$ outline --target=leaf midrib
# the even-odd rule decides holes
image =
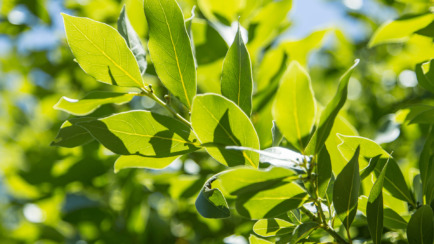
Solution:
[[[143,84],[142,84],[138,81],[128,72],[124,69],[116,62],[103,50],[96,45],[92,40],[88,38],[86,34],[85,34],[71,21],[69,21],[71,25],[75,27],[75,29],[83,35],[95,48],[99,51],[110,61],[119,69],[124,73],[132,80],[142,88],[143,88]]]

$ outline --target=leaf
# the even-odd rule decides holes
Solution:
[[[433,124],[434,122],[434,108],[432,108],[432,109],[424,111],[415,116],[409,123],[410,124],[416,124],[414,123],[421,124]]]
[[[360,175],[362,181],[374,171],[376,167],[377,163],[378,163],[381,156],[382,155],[378,155],[370,159],[368,166],[363,169],[362,170],[360,173],[361,177]]]
[[[230,211],[227,203],[221,191],[217,188],[212,189],[211,185],[218,177],[214,176],[208,180],[204,185],[197,198],[195,204],[196,208],[201,215],[206,218],[225,218],[230,217]]]
[[[272,244],[272,242],[259,238],[251,234],[249,237],[249,243],[252,244]]]
[[[358,136],[349,136],[338,134],[337,135],[343,143],[337,146],[342,155],[345,159],[349,160],[355,152],[356,148],[360,146],[360,155],[359,159],[362,168],[369,167],[369,159],[379,156],[382,158],[387,158],[391,157],[384,149],[375,142],[367,138],[362,137]]]
[[[276,123],[273,119],[272,125],[273,123],[271,131],[272,133],[272,146],[275,147],[279,146],[282,140],[283,140],[283,136],[276,124]]]
[[[222,95],[233,101],[236,104],[250,117],[252,110],[252,91],[253,87],[252,68],[250,57],[241,35],[240,27],[238,24],[238,30],[232,45],[229,49],[224,60],[222,73],[221,86],[221,91]]]
[[[298,62],[291,62],[281,80],[280,87],[277,92],[272,110],[274,120],[276,121],[277,125],[284,136],[289,142],[299,150],[303,152],[306,145],[305,142],[307,140],[315,121],[316,109],[316,105],[309,75],[307,73]]]
[[[407,236],[409,244],[431,244],[434,242],[433,229],[433,211],[429,205],[423,205],[413,214],[408,224],[407,229]]]
[[[416,205],[413,198],[413,194],[411,193],[400,168],[396,161],[391,158],[389,159],[385,159],[381,158],[378,163],[374,173],[378,176],[381,170],[388,160],[388,165],[385,177],[384,186],[385,189],[390,192],[392,196],[401,200],[408,202],[414,206]]]
[[[257,167],[259,160],[259,156],[256,152],[244,151],[227,150],[225,146],[242,146],[255,149],[259,149],[259,140],[256,132],[251,122],[245,113],[235,104],[231,101],[217,94],[206,94],[196,96],[193,103],[191,118],[192,126],[198,138],[211,156],[221,163],[227,166],[246,165]]]
[[[294,229],[290,243],[292,244],[297,242],[309,236],[310,233],[319,227],[318,223],[314,222],[307,222],[300,225],[299,225]]]
[[[334,207],[338,216],[347,230],[349,229],[352,222],[356,214],[358,201],[358,195],[360,187],[359,165],[358,160],[359,155],[360,151],[360,147],[358,147],[352,158],[340,173],[337,177],[334,183],[333,194],[333,201]]]
[[[237,168],[223,173],[219,176],[220,184],[225,193],[235,197],[236,208],[239,214],[245,217],[252,219],[274,218],[292,209],[299,207],[307,200],[308,196],[307,192],[297,184],[291,181],[299,178],[293,171],[282,168],[272,168],[266,171],[249,168]]]
[[[88,94],[83,98],[79,100],[63,97],[60,99],[58,103],[54,105],[53,109],[61,110],[77,116],[82,116],[87,115],[93,112],[101,106],[105,104],[114,103],[119,105],[131,101],[136,94],[130,93],[129,94],[112,92],[93,92]]]
[[[136,60],[140,70],[142,76],[144,75],[147,67],[146,54],[139,37],[135,31],[129,20],[126,11],[125,4],[122,9],[119,17],[117,23],[118,30],[119,32],[125,40],[129,48],[132,52]]]
[[[430,13],[428,14],[402,17],[393,21],[388,22],[382,25],[376,30],[368,44],[370,48],[380,44],[389,43],[396,43],[403,42],[409,39],[410,35],[419,30],[430,24],[434,19],[434,15]]]
[[[125,41],[119,33],[112,27],[102,23],[86,18],[75,17],[62,13],[64,20],[67,40],[72,52],[82,69],[97,80],[104,83],[121,86],[134,87],[142,88],[144,86],[138,65],[133,54],[128,47]]]
[[[149,27],[149,37],[148,46],[152,61],[156,70],[158,76],[167,89],[185,105],[190,109],[193,98],[196,94],[196,74],[195,63],[189,38],[185,27],[183,13],[175,0],[145,0],[144,5],[145,13]]]
[[[337,92],[334,97],[327,105],[325,109],[321,113],[319,122],[318,127],[311,138],[307,147],[306,152],[313,155],[318,153],[321,150],[331,131],[335,120],[340,110],[343,106],[347,98],[348,90],[347,91],[349,80],[354,69],[358,65],[359,61],[357,58],[354,65],[347,70],[345,74],[341,77]]]
[[[182,155],[197,150],[200,145],[196,142],[196,138],[188,126],[173,118],[146,111],[130,111],[117,114],[104,118],[87,122],[78,123],[78,125],[84,128],[102,144],[107,148],[113,152],[122,155],[135,155],[157,157],[169,157]]]
[[[276,218],[273,218],[269,219],[263,219],[259,220],[255,223],[253,227],[253,231],[257,234],[264,237],[267,237],[292,233],[292,232],[294,228],[294,224],[291,223],[281,219]]]
[[[434,93],[434,59],[431,59],[431,60],[417,64],[415,70],[418,82],[421,86],[432,93]]]
[[[385,208],[384,211],[384,226],[391,229],[406,229],[407,227],[407,222],[397,213],[393,210],[389,208]]]
[[[166,167],[172,163],[175,159],[179,157],[180,156],[164,157],[146,157],[135,155],[122,155],[115,161],[114,168],[114,172],[117,173],[121,170],[123,169],[130,168],[137,168],[158,169],[162,169]]]
[[[381,239],[383,230],[383,200],[382,189],[388,163],[386,163],[383,168],[379,176],[371,189],[367,204],[366,211],[367,220],[368,224],[368,228],[372,238],[374,244],[381,243]]]
[[[323,147],[318,156],[316,170],[317,177],[316,178],[317,189],[317,193],[316,193],[318,197],[322,198],[326,195],[328,186],[329,186],[332,175],[332,168],[330,156],[328,152],[326,147]]]
[[[74,124],[74,122],[86,121],[93,120],[93,118],[74,118],[64,122],[61,126],[59,131],[55,139],[51,144],[51,146],[59,146],[64,147],[71,148],[83,145],[88,143],[94,140],[94,139],[86,130],[81,127]]]

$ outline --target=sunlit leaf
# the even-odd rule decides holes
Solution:
[[[306,71],[296,62],[292,62],[286,71],[282,78],[279,90],[277,92],[273,107],[273,117],[285,138],[294,146],[298,149],[303,152],[306,145],[306,142],[314,124],[316,112],[316,105],[310,79]]]
[[[145,156],[166,157],[177,156],[197,150],[199,146],[193,133],[188,126],[173,118],[146,111],[131,111],[113,115],[108,117],[88,122],[82,122],[77,124],[84,128],[103,145],[110,150],[121,155],[138,155]]]
[[[428,62],[420,63],[416,65],[416,69],[415,70],[417,77],[418,82],[422,87],[426,89],[432,93],[434,93],[434,59],[432,59]]]
[[[70,47],[81,68],[87,73],[92,76],[97,80],[108,84],[133,87],[144,87],[139,67],[133,54],[128,47],[125,41],[119,33],[112,27],[102,23],[86,18],[74,17],[66,14],[62,14],[64,19],[66,35]]]
[[[410,16],[403,17],[386,23],[382,25],[376,30],[368,44],[369,48],[380,44],[402,42],[408,40],[409,36],[428,25],[434,20],[434,15],[430,13],[429,14]]]
[[[255,149],[259,149],[259,140],[255,130],[251,122],[245,113],[233,102],[219,95],[213,94],[207,94],[196,96],[193,105],[191,119],[193,128],[199,139],[211,156],[221,163],[227,166],[246,165],[257,167],[259,160],[259,156],[256,152],[248,151],[243,151],[229,150],[224,147],[229,146],[242,146]]]
[[[185,27],[183,14],[176,1],[174,0],[163,1],[159,0],[145,0],[144,4],[146,17],[149,27],[149,37],[148,46],[151,58],[159,78],[169,91],[190,109],[193,98],[196,94],[196,73],[195,64],[189,38]]]
[[[250,235],[249,238],[249,244],[272,244],[272,242],[262,239],[253,235]]]
[[[249,116],[250,116],[252,109],[252,91],[253,87],[252,72],[252,67],[249,54],[242,38],[240,28],[239,27],[233,43],[229,49],[224,60],[221,83],[221,91],[222,95],[230,99],[236,104]]]
[[[294,224],[278,218],[272,218],[270,219],[263,219],[259,220],[255,223],[253,227],[253,231],[257,234],[264,237],[268,237],[273,236],[286,234],[292,232],[295,226]]]
[[[79,100],[65,97],[62,97],[59,101],[53,108],[64,111],[74,115],[80,116],[87,115],[93,112],[102,105],[112,103],[120,105],[128,102],[133,99],[136,94],[131,93],[127,94],[123,93],[107,92],[93,92],[88,94],[83,98]]]
[[[114,172],[116,173],[123,169],[130,168],[137,168],[158,169],[162,169],[166,167],[170,164],[177,158],[180,156],[164,157],[147,157],[135,155],[122,155],[115,161],[114,168]]]

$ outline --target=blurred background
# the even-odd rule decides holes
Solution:
[[[195,197],[207,178],[225,168],[201,152],[182,157],[163,170],[126,169],[114,175],[113,166],[116,157],[94,141],[82,147],[72,148],[50,147],[60,126],[70,115],[53,109],[53,105],[63,96],[79,98],[94,90],[112,91],[118,89],[98,82],[85,74],[75,62],[66,42],[61,12],[94,19],[116,27],[117,18],[124,4],[133,26],[145,43],[147,32],[142,0],[0,0],[0,243],[232,243],[245,243],[254,223],[236,215],[224,220],[209,220],[199,216],[194,207]],[[282,13],[276,13],[266,5],[280,1],[262,0],[215,1],[211,0],[179,0],[185,18],[190,17],[192,8],[196,5],[193,33],[195,37],[199,92],[219,92],[219,78],[223,58],[233,38],[239,16],[253,61],[257,94],[256,105],[268,106],[261,90],[269,84],[286,59],[299,61],[309,69],[317,99],[324,105],[334,95],[339,77],[358,57],[362,61],[350,82],[349,98],[343,115],[362,136],[374,139],[399,159],[409,184],[417,172],[412,169],[416,163],[427,129],[422,125],[405,125],[395,112],[410,104],[423,102],[430,103],[429,94],[418,86],[414,69],[416,64],[434,57],[432,38],[414,34],[403,42],[368,48],[368,42],[375,30],[383,23],[401,16],[427,13],[432,4],[429,0],[307,0],[281,1],[288,3]],[[135,98],[131,103],[123,105],[104,105],[91,115],[97,117],[131,109],[151,109],[155,105],[144,98]],[[270,121],[263,121],[264,114],[259,109],[253,119],[261,139],[261,145],[265,148],[271,139]],[[145,79],[159,90],[155,72],[150,64]],[[270,20],[272,28],[263,29],[261,24]],[[283,49],[286,56],[279,56]]]

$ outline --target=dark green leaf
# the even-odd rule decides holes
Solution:
[[[423,205],[413,214],[408,224],[407,229],[407,236],[409,244],[431,244],[434,242],[433,221],[433,211],[429,205]]]
[[[377,163],[378,163],[381,156],[381,154],[370,159],[368,166],[363,169],[362,170],[360,174],[361,176],[361,180],[363,181],[366,177],[370,175],[370,173],[374,171],[376,167]]]
[[[156,157],[166,157],[177,156],[197,150],[199,146],[193,133],[188,126],[173,118],[145,111],[130,111],[113,115],[108,117],[88,122],[84,122],[77,124],[87,130],[102,144],[110,150],[118,154],[125,155],[136,155]]]
[[[250,57],[241,35],[240,26],[239,27],[232,45],[229,49],[224,60],[222,73],[221,86],[221,94],[233,101],[236,105],[237,104],[249,117],[252,111],[252,91],[253,87],[252,68]]]
[[[384,211],[384,226],[391,229],[406,229],[407,227],[407,222],[397,213],[393,210],[389,208],[385,208]]]
[[[386,163],[379,176],[372,188],[369,195],[366,209],[366,213],[368,225],[369,230],[374,244],[382,243],[381,242],[383,227],[383,198],[382,189],[386,171],[388,164]]]
[[[326,147],[323,147],[318,156],[316,170],[317,178],[316,176],[317,183],[316,181],[318,193],[317,191],[317,196],[322,198],[326,195],[328,186],[329,186],[331,177],[332,177],[332,168],[330,156]]]
[[[53,146],[57,146],[66,147],[70,148],[86,144],[94,140],[94,139],[86,130],[81,127],[74,124],[75,123],[87,121],[95,119],[92,118],[75,118],[66,121],[63,123],[55,139],[51,144]]]
[[[55,106],[54,104],[55,109],[64,111],[74,115],[80,116],[87,115],[93,112],[102,105],[112,103],[120,105],[131,101],[136,94],[131,93],[131,94],[120,93],[112,92],[92,92],[87,95],[83,98],[79,100],[68,98],[63,96]]]
[[[425,62],[417,64],[415,70],[419,85],[420,85],[424,88],[432,93],[434,93],[434,59],[432,59],[428,62]]]
[[[118,30],[121,35],[125,39],[128,46],[134,55],[140,69],[141,75],[144,75],[147,67],[146,54],[139,37],[132,26],[129,20],[124,5],[119,16],[117,23]]]
[[[192,49],[188,35],[185,27],[183,13],[175,0],[145,0],[144,5],[146,18],[149,26],[149,39],[148,46],[151,58],[159,78],[167,88],[174,96],[178,97],[181,102],[190,108],[193,99],[196,94],[196,72]]]
[[[204,185],[197,198],[195,204],[196,208],[201,215],[206,218],[226,218],[230,216],[230,211],[226,200],[220,190],[211,186],[212,182],[216,180],[216,175],[207,181]]]
[[[248,151],[228,150],[225,146],[241,146],[255,149],[259,149],[259,140],[255,130],[250,120],[247,116],[236,104],[220,95],[214,94],[197,95],[193,103],[191,119],[193,129],[201,142],[211,156],[221,163],[227,166],[246,165],[257,167],[259,160],[259,156],[257,152]]]
[[[347,230],[349,229],[352,222],[356,214],[358,201],[358,197],[360,185],[360,180],[358,159],[360,150],[360,148],[358,147],[352,158],[340,173],[337,177],[334,183],[333,194],[333,201],[334,207],[338,216]]]
[[[319,122],[318,127],[310,140],[306,150],[307,154],[317,154],[321,150],[331,131],[335,120],[340,110],[343,106],[347,98],[348,90],[348,84],[352,73],[354,69],[358,64],[359,60],[357,59],[354,65],[347,70],[345,74],[341,77],[339,85],[336,93],[334,97],[327,105],[325,109],[321,113]]]
[[[313,231],[319,227],[318,223],[314,222],[307,222],[298,226],[294,229],[290,243],[292,244],[296,243],[301,240],[307,237]]]

